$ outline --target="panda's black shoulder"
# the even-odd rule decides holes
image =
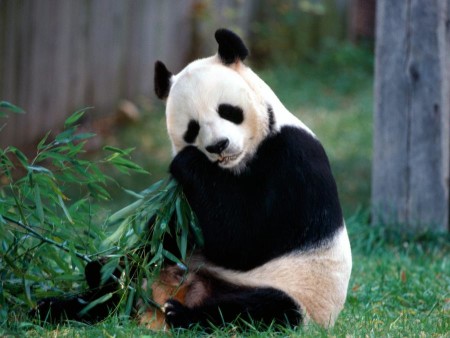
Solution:
[[[331,175],[331,170],[328,158],[322,145],[316,137],[307,130],[296,126],[284,126],[277,132],[271,133],[261,144],[251,165],[250,169],[265,171],[272,167],[279,171],[279,169],[290,170],[300,170],[304,175],[313,174],[323,176]]]
[[[338,191],[327,155],[321,143],[311,132],[296,126],[283,126],[281,130],[267,137],[261,144],[249,169],[249,175],[257,177],[261,185],[265,185],[265,205],[271,208],[271,212],[274,217],[272,221],[283,220],[287,226],[286,231],[291,228],[287,224],[296,224],[297,234],[291,232],[292,236],[300,240],[303,246],[313,245],[333,237],[334,233],[343,225],[343,216],[339,200]]]
[[[294,126],[284,126],[278,131],[268,136],[261,144],[252,163],[249,168],[251,175],[264,175],[266,179],[271,185],[285,187],[288,181],[289,188],[296,191],[300,188],[304,194],[311,195],[316,199],[324,202],[328,199],[336,200],[336,204],[339,204],[336,185],[328,158],[322,145],[318,139],[309,131],[300,127]],[[340,211],[337,216],[341,217]]]

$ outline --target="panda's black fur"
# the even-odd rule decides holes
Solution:
[[[183,304],[174,299],[167,299],[164,305],[165,321],[173,327],[188,327],[194,323],[203,326],[218,325],[239,319],[258,322],[297,325],[311,318],[325,327],[333,324],[345,300],[351,268],[351,255],[336,186],[325,151],[314,135],[300,124],[277,124],[277,108],[267,101],[265,123],[258,132],[265,134],[255,151],[245,159],[246,164],[237,171],[229,170],[212,161],[194,144],[203,127],[199,121],[192,119],[187,122],[181,137],[187,145],[177,152],[170,166],[170,174],[180,183],[187,198],[198,219],[204,238],[204,246],[197,255],[201,260],[191,266],[187,286],[188,300]],[[49,310],[52,320],[60,320],[64,317],[92,322],[104,318],[114,303],[98,304],[84,318],[77,315],[86,302],[107,292],[115,285],[111,279],[104,286],[100,285],[100,268],[103,263],[94,262],[87,265],[86,274],[91,290],[84,295],[65,299],[46,299],[37,306],[43,319]],[[247,48],[237,34],[221,28],[215,35],[219,45],[218,60],[228,67],[239,67],[248,54]],[[173,75],[159,60],[155,66],[155,92],[161,100],[170,97]],[[223,102],[224,106],[221,117],[236,124],[242,123],[247,117],[240,107],[234,107],[232,103]],[[176,251],[176,243],[168,237],[167,245]],[[208,152],[222,152],[210,147]]]
[[[197,216],[205,239],[205,244],[202,252],[209,261],[225,268],[244,271],[254,268],[270,260],[296,250],[317,246],[331,237],[339,227],[343,227],[341,210],[336,187],[325,152],[319,142],[306,132],[295,127],[283,127],[280,132],[267,137],[257,151],[254,158],[243,172],[237,175],[210,162],[205,155],[193,146],[184,148],[174,159],[170,167],[170,172],[181,184],[190,204]]]

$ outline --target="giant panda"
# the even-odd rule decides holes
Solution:
[[[219,52],[214,56],[194,61],[174,76],[161,61],[155,64],[155,91],[158,97],[166,102],[166,121],[174,156],[169,172],[182,186],[185,194],[198,219],[204,238],[204,245],[198,257],[194,258],[187,281],[193,285],[185,290],[184,304],[174,299],[167,300],[164,306],[165,320],[173,327],[186,327],[192,324],[209,325],[232,321],[238,319],[297,324],[311,320],[325,327],[333,325],[345,302],[352,265],[351,250],[335,183],[325,151],[313,132],[286,109],[271,89],[243,62],[249,51],[237,34],[225,29],[218,29],[215,34]]]
[[[168,265],[163,269],[159,280],[150,285],[154,299],[162,305],[162,311],[149,309],[141,316],[140,322],[151,327],[167,324],[174,328],[187,328],[192,325],[215,326],[239,320],[295,326],[311,320],[326,328],[333,325],[344,305],[352,266],[351,249],[340,205],[336,186],[325,151],[313,132],[286,109],[271,89],[243,62],[248,55],[248,49],[238,35],[226,29],[218,29],[215,34],[218,45],[218,54],[192,62],[174,76],[160,60],[155,65],[155,91],[157,96],[165,101],[167,128],[174,156],[169,169],[170,173],[181,185],[191,207],[196,215],[204,237],[204,247],[193,252],[186,264],[187,272],[177,265]],[[77,310],[94,296],[89,293],[89,297],[41,302],[39,306],[43,313],[49,310],[60,313],[53,317],[70,317],[78,320]],[[94,262],[86,267],[86,277],[92,290],[99,286],[101,264]],[[104,318],[106,311],[103,306],[94,319]],[[105,285],[111,290],[111,281]],[[97,288],[96,297],[102,293]]]

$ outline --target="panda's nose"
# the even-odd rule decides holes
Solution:
[[[228,147],[229,143],[229,141],[226,137],[226,139],[219,140],[219,141],[212,145],[207,146],[206,149],[209,152],[215,154],[219,154]]]

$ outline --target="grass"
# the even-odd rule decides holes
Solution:
[[[339,334],[381,336],[389,334],[393,336],[438,336],[450,333],[450,238],[448,234],[433,234],[429,233],[417,234],[408,233],[405,229],[394,229],[383,226],[371,227],[357,218],[348,222],[349,231],[353,248],[353,270],[346,307],[334,330]]]
[[[362,212],[347,220],[349,233],[353,251],[353,269],[346,306],[342,312],[334,328],[326,330],[315,325],[311,325],[293,330],[285,330],[277,331],[273,328],[264,330],[250,328],[244,332],[237,332],[235,326],[231,325],[223,329],[218,329],[208,334],[198,330],[176,332],[175,336],[192,337],[200,335],[218,337],[240,336],[257,337],[277,336],[306,337],[334,336],[343,337],[399,337],[449,337],[450,331],[450,235],[428,233],[420,234],[411,234],[400,229],[392,229],[382,226],[372,228],[367,225],[367,215]],[[33,337],[120,337],[169,336],[168,334],[152,332],[131,322],[121,322],[114,318],[110,318],[105,322],[92,326],[75,323],[58,327],[42,327],[25,322],[23,318],[19,318],[20,322],[10,324],[10,328],[0,332],[0,336],[7,335],[8,331]]]

